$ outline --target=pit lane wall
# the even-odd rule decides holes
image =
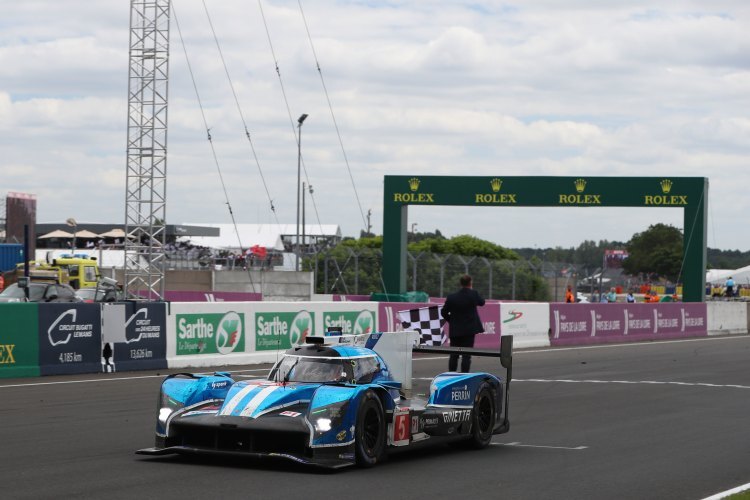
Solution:
[[[63,374],[246,364],[274,361],[280,352],[309,335],[321,335],[329,326],[340,326],[345,333],[367,333],[373,331],[399,331],[398,311],[430,305],[423,303],[330,302],[258,302],[128,303],[109,304],[0,304],[0,378]],[[743,302],[620,304],[501,303],[490,301],[478,311],[486,332],[476,337],[477,348],[499,349],[500,335],[514,334],[516,348],[596,344],[748,333],[748,304]]]

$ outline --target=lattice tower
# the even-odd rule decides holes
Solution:
[[[125,288],[128,296],[159,300],[163,299],[165,282],[165,240],[167,153],[167,119],[170,0],[131,0],[130,27],[128,99],[126,200],[125,226],[127,235],[125,239]]]

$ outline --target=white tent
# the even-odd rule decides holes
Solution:
[[[90,231],[86,230],[80,230],[75,233],[76,238],[81,238],[90,239],[97,238],[100,236],[99,235]]]
[[[284,247],[280,234],[275,225],[243,224],[238,224],[236,232],[234,224],[210,224],[190,223],[190,225],[219,228],[220,230],[220,235],[215,237],[185,237],[192,245],[223,249],[239,250],[241,245],[244,250],[256,245],[267,249],[282,251]]]
[[[711,270],[707,272],[706,279],[707,283],[716,284],[723,286],[728,278],[731,276],[736,284],[744,286],[743,288],[750,286],[750,266],[746,266],[735,270]]]
[[[113,228],[106,232],[99,235],[100,237],[109,238],[124,238],[125,236],[125,232],[123,229],[117,228]]]
[[[56,230],[38,237],[40,239],[63,238],[73,238],[73,234],[62,230]]]

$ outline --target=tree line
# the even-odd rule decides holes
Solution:
[[[683,238],[681,229],[660,223],[633,235],[627,242],[586,240],[576,247],[530,248],[510,249],[470,235],[463,235],[447,238],[438,229],[434,232],[410,232],[407,236],[407,249],[410,256],[407,262],[407,288],[412,289],[415,281],[418,289],[433,296],[444,295],[455,288],[460,275],[468,271],[474,278],[475,287],[492,298],[524,300],[548,300],[548,287],[540,272],[545,263],[566,263],[591,273],[602,268],[605,250],[625,250],[629,256],[622,263],[623,273],[649,280],[663,279],[675,284],[681,281],[683,254]],[[316,292],[321,293],[353,293],[350,289],[355,285],[360,294],[383,292],[382,279],[382,236],[364,232],[359,239],[345,238],[339,245],[305,260],[305,269],[316,270]],[[750,264],[750,252],[728,251],[708,249],[708,268],[738,268]]]

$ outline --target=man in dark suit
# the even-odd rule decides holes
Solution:
[[[447,297],[441,313],[449,325],[450,346],[455,347],[462,347],[473,348],[475,335],[484,331],[482,324],[477,311],[477,306],[484,306],[485,301],[478,292],[472,289],[472,277],[464,274],[460,279],[461,289]],[[463,353],[461,363],[461,372],[469,372],[471,361],[471,356]],[[449,358],[449,371],[457,371],[459,354],[451,354]]]

